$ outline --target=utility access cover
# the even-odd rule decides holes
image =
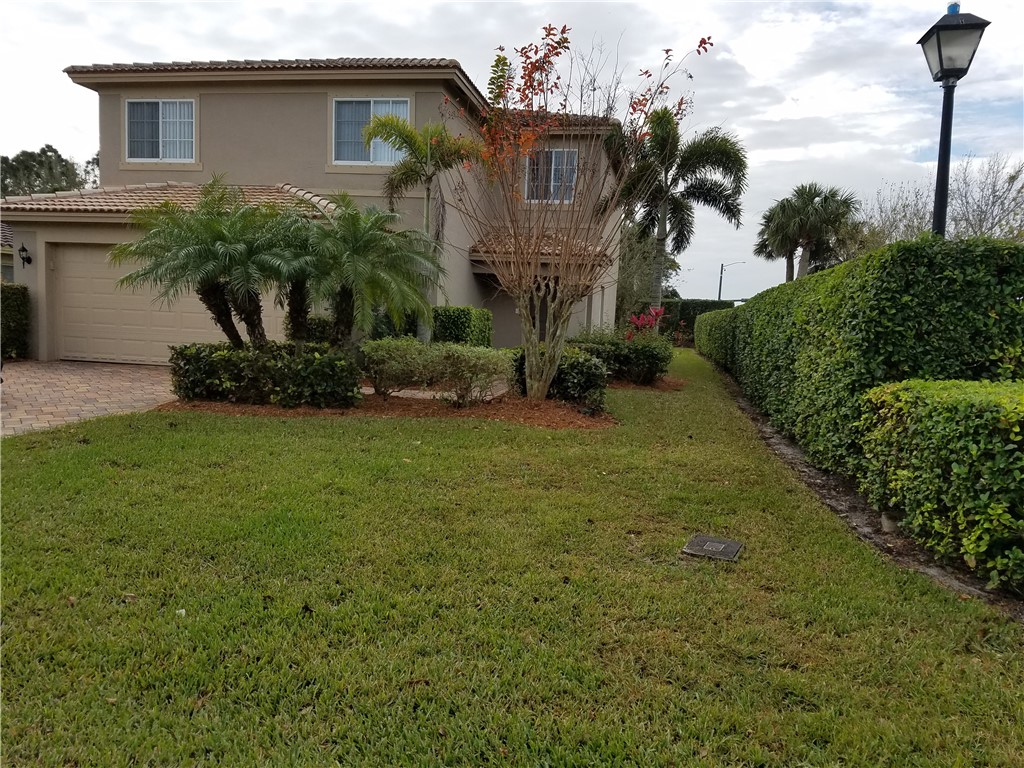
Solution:
[[[684,547],[683,551],[689,554],[730,561],[737,561],[743,544],[739,542],[699,534],[692,537]]]

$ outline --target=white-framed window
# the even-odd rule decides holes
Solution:
[[[366,145],[363,131],[373,115],[393,114],[405,119],[409,119],[410,104],[408,99],[334,99],[334,137],[333,160],[334,164],[379,164],[392,165],[402,159],[403,153],[390,147],[379,140],[374,140],[369,148]]]
[[[126,105],[126,161],[167,162],[194,162],[194,100],[127,100]]]
[[[0,281],[10,283],[14,283],[14,268],[13,253],[3,253],[0,257]]]
[[[577,149],[550,149],[536,152],[528,158],[525,200],[530,201],[569,203],[573,200],[576,177],[578,153]]]

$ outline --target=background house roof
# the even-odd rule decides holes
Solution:
[[[69,66],[63,70],[68,75],[76,74],[110,72],[138,72],[207,71],[333,69],[425,69],[452,68],[462,70],[460,63],[456,59],[440,58],[362,58],[351,58],[258,60],[239,60],[101,64]]]
[[[0,199],[0,209],[4,212],[89,213],[128,214],[140,208],[158,205],[166,200],[189,208],[198,201],[202,185],[179,182],[154,183],[20,196]],[[289,184],[272,185],[238,185],[247,203],[272,203],[285,206],[304,200],[320,208],[332,206],[325,197]]]

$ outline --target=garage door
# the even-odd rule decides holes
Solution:
[[[168,346],[192,342],[224,341],[225,337],[216,327],[208,313],[193,295],[184,296],[169,307],[162,305],[150,290],[134,291],[116,286],[116,281],[134,267],[128,265],[114,267],[107,262],[110,246],[68,244],[59,246],[54,262],[56,295],[53,307],[58,358],[68,360],[160,364],[168,364]],[[269,337],[283,339],[283,312],[275,307],[270,299],[264,299],[264,323]]]

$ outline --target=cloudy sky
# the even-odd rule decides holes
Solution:
[[[738,134],[750,154],[750,187],[744,203],[744,226],[738,232],[709,215],[701,215],[694,244],[681,258],[684,270],[676,281],[684,296],[715,297],[720,263],[744,261],[725,270],[725,298],[747,297],[784,279],[782,264],[763,263],[750,255],[761,211],[799,183],[811,181],[851,188],[867,201],[886,183],[929,180],[934,173],[942,90],[930,80],[917,39],[945,13],[945,3],[914,0],[846,2],[483,2],[434,2],[430,0],[379,0],[375,3],[311,2],[13,2],[5,1],[0,16],[5,31],[3,85],[6,118],[0,124],[0,153],[8,155],[48,143],[81,162],[98,149],[96,94],[71,83],[61,70],[72,64],[261,58],[317,58],[359,56],[456,57],[481,87],[497,45],[512,47],[535,39],[544,23],[568,24],[577,49],[599,45],[616,54],[627,75],[660,63],[663,47],[684,53],[706,34],[716,43],[710,55],[685,60],[693,79],[677,79],[678,91],[692,90],[692,108],[684,127],[692,132],[719,125]],[[998,153],[1019,157],[1024,150],[1024,5],[1018,0],[967,0],[961,9],[991,20],[968,78],[957,88],[953,155]]]

